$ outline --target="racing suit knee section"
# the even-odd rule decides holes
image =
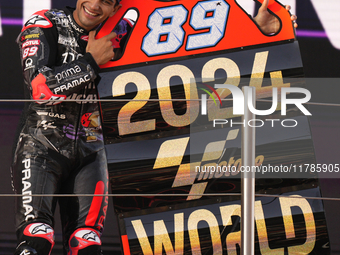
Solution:
[[[34,254],[43,255],[49,255],[51,252],[54,245],[54,231],[50,225],[43,223],[31,223],[24,227],[23,231],[18,232],[18,240],[19,244],[16,249],[14,254],[17,255],[25,254],[28,255]]]
[[[91,228],[80,228],[75,231],[74,231],[70,237],[69,242],[69,250],[68,255],[102,255],[101,246],[100,234],[95,230]]]

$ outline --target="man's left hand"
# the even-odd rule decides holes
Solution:
[[[278,32],[280,28],[280,23],[278,19],[268,11],[267,7],[268,9],[269,0],[264,0],[261,6],[258,11],[258,13],[254,19],[259,26],[263,33],[268,34],[270,34]],[[296,24],[297,16],[295,15],[291,15],[291,19],[294,23],[294,27],[297,28],[297,22]],[[288,11],[292,8],[288,5],[286,5],[286,10]]]

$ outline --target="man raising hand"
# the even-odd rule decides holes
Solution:
[[[21,120],[12,164],[13,186],[16,193],[24,195],[17,197],[16,230],[18,245],[14,254],[32,254],[47,255],[51,253],[54,243],[54,214],[57,202],[59,203],[62,224],[64,253],[75,255],[101,254],[101,236],[104,226],[108,201],[108,182],[107,163],[104,147],[97,95],[96,83],[100,66],[115,57],[111,40],[117,35],[113,33],[95,40],[95,29],[108,18],[114,15],[121,6],[118,0],[78,0],[75,9],[69,8],[38,11],[28,20],[17,40],[20,49],[23,74],[27,92],[34,101],[26,105]],[[56,194],[70,194],[74,196],[57,197]],[[66,102],[65,98],[74,99]],[[85,193],[91,196],[80,195]]]
[[[258,11],[258,13],[254,18],[255,21],[259,26],[263,33],[268,34],[277,33],[280,27],[280,21],[273,15],[268,11],[269,0],[263,0],[263,2],[261,6]],[[292,14],[291,19],[294,23],[294,24],[295,29],[297,27],[297,23],[296,22],[297,16]],[[286,5],[286,10],[289,11],[291,7],[288,5]]]

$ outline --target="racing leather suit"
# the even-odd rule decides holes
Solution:
[[[16,218],[16,227],[18,242],[17,250],[21,247],[27,247],[27,254],[49,254],[53,246],[53,217],[57,201],[59,202],[63,230],[64,250],[72,254],[82,254],[79,244],[83,241],[92,240],[94,245],[101,247],[98,238],[102,234],[108,203],[108,180],[106,156],[104,150],[101,122],[96,87],[99,68],[90,53],[85,53],[89,33],[75,22],[72,15],[73,9],[67,7],[63,10],[45,10],[35,13],[26,23],[17,40],[20,49],[24,81],[34,102],[29,103],[25,108],[22,117],[22,123],[15,149],[12,166],[13,186],[16,193],[24,195],[16,200],[17,211]],[[52,196],[58,194],[72,194],[69,196]],[[33,196],[39,194],[48,196]],[[101,196],[90,196],[94,194]],[[84,254],[93,254],[89,252]]]

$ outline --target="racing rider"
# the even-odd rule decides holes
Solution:
[[[101,237],[108,204],[108,196],[100,196],[108,193],[108,177],[98,105],[96,85],[100,65],[114,58],[113,41],[119,40],[114,32],[100,39],[95,39],[95,29],[121,7],[118,0],[77,0],[76,10],[68,7],[63,10],[45,10],[37,12],[26,22],[17,40],[20,51],[24,81],[31,97],[36,101],[27,105],[24,110],[12,165],[13,185],[15,192],[24,196],[16,198],[16,230],[18,242],[15,254],[50,254],[54,244],[54,222],[53,217],[57,201],[59,202],[63,233],[64,249],[66,254],[101,254]],[[58,197],[54,194],[81,194],[78,196]],[[120,26],[127,27],[126,21],[122,20]],[[48,196],[34,196],[34,194],[40,194]]]

